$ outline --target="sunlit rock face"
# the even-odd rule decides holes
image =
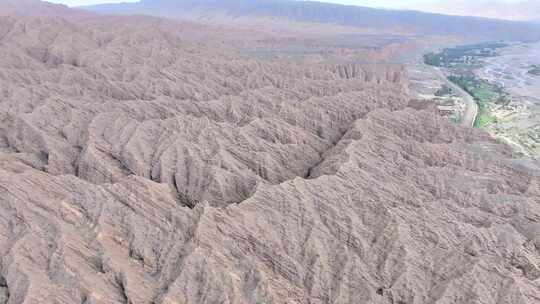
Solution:
[[[480,131],[454,126],[431,109],[410,103],[406,90],[406,74],[401,66],[290,62],[258,59],[213,47],[212,41],[203,42],[209,28],[146,17],[73,17],[68,10],[55,17],[9,16],[0,18],[0,303],[351,303],[405,304],[414,303],[537,303],[540,290],[540,173],[531,166],[516,165],[509,149]]]

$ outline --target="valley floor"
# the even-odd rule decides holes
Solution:
[[[535,68],[540,62],[540,44],[519,44],[502,49],[500,56],[484,59],[482,68],[476,70],[475,74],[479,77],[502,87],[511,96],[510,103],[503,105],[492,105],[490,110],[494,119],[493,123],[488,124],[485,128],[489,133],[511,145],[518,151],[528,157],[540,158],[540,76],[534,73]]]
[[[447,114],[454,122],[483,129],[499,140],[510,145],[519,156],[540,158],[540,79],[536,72],[540,63],[540,44],[515,44],[502,47],[487,44],[474,46],[461,46],[445,49],[439,53],[431,53],[423,58],[431,61],[429,65],[418,59],[409,65],[411,77],[411,89],[416,98],[435,101],[442,112]],[[470,56],[466,52],[472,51],[479,53],[484,52],[489,55]]]

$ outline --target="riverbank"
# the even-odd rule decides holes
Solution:
[[[540,65],[540,44],[521,44],[511,45],[500,43],[487,43],[468,46],[459,46],[424,55],[424,63],[433,66],[438,72],[447,76],[447,80],[452,84],[452,91],[448,95],[459,95],[467,105],[467,99],[460,93],[460,89],[473,98],[477,111],[472,126],[485,130],[495,137],[513,147],[517,154],[540,159],[540,101],[537,97],[540,93],[540,75],[536,75],[536,70]],[[467,107],[461,114],[460,122],[468,122],[467,116],[471,107]]]

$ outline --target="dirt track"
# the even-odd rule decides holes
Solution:
[[[445,83],[450,87],[465,101],[466,105],[466,109],[464,115],[462,116],[461,123],[464,127],[465,126],[473,127],[475,121],[478,114],[478,105],[472,96],[460,87],[449,80],[442,70],[439,68],[435,68],[436,72]]]

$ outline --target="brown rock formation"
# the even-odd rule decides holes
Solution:
[[[80,21],[38,17],[0,17],[0,61],[0,303],[374,303],[394,304],[415,303],[538,303],[540,291],[540,178],[538,172],[514,165],[508,149],[481,132],[457,127],[430,111],[409,108],[403,68],[389,65],[309,64],[255,60],[200,44],[202,30],[158,19],[142,17],[94,17]]]

